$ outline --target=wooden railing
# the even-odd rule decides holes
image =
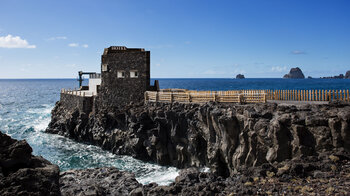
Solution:
[[[93,92],[87,91],[78,90],[74,89],[75,90],[67,89],[61,89],[61,93],[65,94],[76,95],[76,96],[89,97],[94,96]]]
[[[335,100],[350,101],[349,90],[266,90],[268,100],[274,100],[295,101],[333,101]]]
[[[264,103],[268,100],[293,101],[332,101],[337,100],[348,101],[350,102],[349,90],[243,90],[221,91],[195,91],[183,89],[164,89],[157,92],[153,91],[149,91],[145,92],[145,100],[152,102],[191,102],[200,103],[212,101],[216,102],[237,103]]]
[[[242,90],[234,91],[193,91],[181,90],[177,89],[176,91],[172,91],[168,89],[166,91],[162,90],[158,92],[154,91],[145,91],[145,101],[154,102],[189,102],[200,103],[212,101],[216,102],[231,103],[266,103],[266,92],[263,90],[252,90],[246,91]]]

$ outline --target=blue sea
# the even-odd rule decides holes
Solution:
[[[138,181],[145,184],[152,182],[156,182],[163,185],[172,182],[178,174],[178,169],[171,167],[166,167],[140,161],[128,156],[118,156],[102,150],[98,147],[90,145],[79,143],[61,136],[43,133],[50,121],[50,113],[55,104],[59,99],[60,88],[73,89],[78,86],[78,82],[74,79],[0,79],[0,131],[8,134],[17,139],[24,139],[33,147],[33,154],[42,156],[52,162],[58,165],[62,171],[72,169],[91,168],[105,166],[113,166],[122,170],[134,172]],[[350,89],[350,80],[346,79],[304,79],[300,80],[280,79],[245,79],[241,80],[231,79],[158,79],[160,84],[160,88],[181,88],[193,90],[223,90],[246,89]],[[150,81],[153,85],[154,78]]]

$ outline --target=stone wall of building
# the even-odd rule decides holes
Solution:
[[[80,111],[85,113],[88,114],[92,111],[93,105],[93,97],[81,96],[63,93],[61,93],[60,98],[60,102],[64,108],[69,109],[78,108]]]
[[[131,103],[143,102],[144,98],[144,92],[150,89],[150,52],[143,49],[128,49],[125,47],[121,49],[117,47],[112,47],[105,49],[105,50],[102,56],[102,64],[101,68],[102,80],[97,100],[99,109],[110,108],[119,108]],[[132,77],[133,73],[137,72],[137,77]],[[120,75],[123,71],[123,76]]]

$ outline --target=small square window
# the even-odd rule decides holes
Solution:
[[[118,71],[117,74],[117,78],[125,78],[125,71]]]
[[[138,78],[138,76],[139,74],[137,70],[133,70],[131,71],[130,72],[130,78]]]
[[[102,64],[102,71],[108,71],[108,65],[106,64]]]

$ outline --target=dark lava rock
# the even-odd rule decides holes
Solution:
[[[16,140],[0,132],[0,195],[4,196],[7,195],[60,195],[59,184],[59,170],[58,166],[53,164],[41,157],[31,155],[32,149],[25,140],[20,141]]]
[[[343,74],[339,74],[338,76],[332,76],[324,77],[320,77],[323,79],[344,79],[345,78]]]
[[[237,76],[236,74],[236,79],[245,79],[245,76],[242,74],[238,74]]]
[[[61,194],[64,195],[125,195],[129,195],[132,191],[132,195],[137,195],[142,194],[142,185],[136,181],[134,174],[127,172],[123,172],[111,167],[111,168],[104,167],[104,168],[89,169],[79,170],[71,170],[60,173],[60,178]]]
[[[332,103],[328,105],[307,105],[301,106],[268,104],[230,104],[208,103],[204,104],[162,103],[149,103],[128,108],[117,112],[109,111],[101,111],[87,115],[74,108],[69,108],[59,103],[55,107],[52,113],[52,119],[47,130],[48,132],[62,134],[78,141],[88,142],[99,146],[116,154],[125,155],[130,155],[136,158],[157,163],[163,165],[171,165],[179,168],[198,167],[209,167],[213,173],[223,177],[233,176],[236,172],[268,163],[280,162],[290,159],[307,156],[312,156],[320,152],[329,151],[341,147],[350,152],[350,122],[350,105],[346,103]]]
[[[291,79],[304,79],[305,77],[303,73],[299,67],[295,67],[297,68],[292,68],[288,74],[284,75],[283,79],[284,78]]]
[[[350,70],[348,71],[347,71],[344,77],[346,79],[350,79]]]

